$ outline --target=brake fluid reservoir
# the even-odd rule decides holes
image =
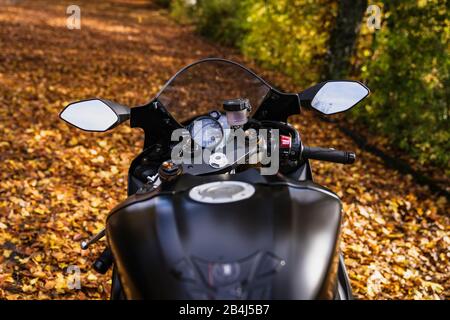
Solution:
[[[226,113],[227,120],[230,127],[235,127],[244,125],[248,120],[248,113],[252,110],[248,99],[243,99],[239,98],[239,99],[224,100],[223,107]]]

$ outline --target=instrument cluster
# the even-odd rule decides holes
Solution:
[[[224,129],[228,128],[226,117],[217,111],[213,111],[207,116],[203,116],[196,119],[191,123],[187,127],[192,139],[195,143],[203,148],[208,149],[212,149],[219,145],[224,139],[225,133]]]

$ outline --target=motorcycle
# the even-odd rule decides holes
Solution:
[[[130,127],[144,129],[144,149],[131,163],[128,173],[128,198],[109,212],[104,230],[81,245],[84,250],[106,235],[108,246],[92,266],[102,274],[113,266],[111,299],[352,299],[352,291],[339,246],[342,205],[338,195],[313,181],[310,159],[350,164],[356,160],[353,152],[303,145],[299,132],[287,121],[289,115],[299,114],[302,109],[311,108],[326,116],[347,111],[369,95],[369,88],[356,81],[325,81],[299,93],[285,93],[278,90],[246,67],[226,59],[208,58],[191,64],[178,71],[148,104],[131,108],[103,99],[92,99],[70,103],[59,115],[64,121],[82,130],[104,132],[130,120]]]

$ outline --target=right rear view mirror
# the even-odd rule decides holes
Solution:
[[[355,81],[328,81],[312,87],[299,94],[300,99],[302,106],[308,106],[318,111],[323,114],[328,115],[334,114],[346,111],[350,109],[369,95],[370,91],[368,88],[359,82]]]

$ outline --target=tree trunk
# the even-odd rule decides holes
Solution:
[[[342,79],[349,75],[351,66],[350,61],[353,54],[356,41],[364,14],[367,8],[367,0],[338,0],[338,12],[334,26],[331,32],[328,46],[329,48],[326,58],[326,62],[323,74],[324,80],[338,79]]]

